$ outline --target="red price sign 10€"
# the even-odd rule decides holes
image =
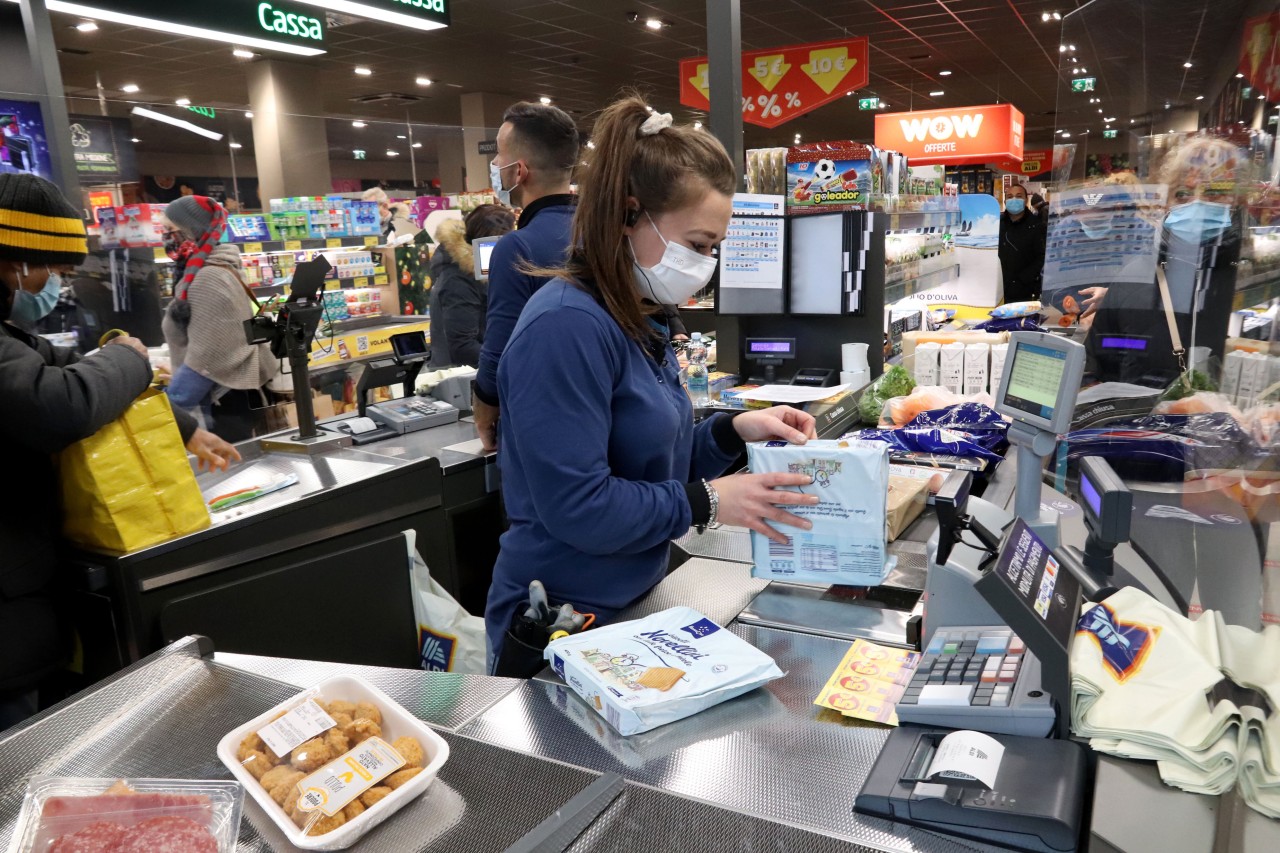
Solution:
[[[742,85],[742,109],[744,121],[768,128],[773,128],[866,86],[869,80],[868,41],[865,37],[853,38],[753,51],[743,54]],[[680,61],[680,102],[689,108],[710,110],[707,56]]]

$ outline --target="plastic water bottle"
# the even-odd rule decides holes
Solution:
[[[687,374],[687,389],[694,406],[706,406],[710,404],[709,389],[709,377],[707,363],[708,349],[702,340],[701,333],[694,332],[686,350],[688,363]]]

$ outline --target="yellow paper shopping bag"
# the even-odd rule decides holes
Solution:
[[[209,526],[210,516],[191,467],[166,394],[152,390],[141,395],[120,418],[64,451],[60,457],[60,474],[64,508],[64,535],[77,544],[117,552],[133,552]]]

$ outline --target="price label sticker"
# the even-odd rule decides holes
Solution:
[[[154,259],[160,261],[168,260],[168,256],[165,249],[162,247],[155,247],[153,250]]]
[[[336,726],[336,722],[313,700],[308,699],[288,713],[259,730],[256,734],[279,756],[287,756],[299,745]]]
[[[302,248],[302,244],[301,240],[286,240],[284,243],[284,247],[286,251],[300,251]]]
[[[388,279],[387,275],[383,274],[379,274],[374,277],[374,283],[380,286],[384,286],[388,284]]]
[[[364,245],[367,247],[374,247],[378,245],[378,238],[374,236],[366,236],[364,239]]]
[[[326,247],[331,249],[338,248],[342,248],[342,242],[341,238],[327,238],[326,241]]]
[[[369,279],[366,277],[358,277],[353,280],[353,287],[358,288],[363,288],[369,286]]]
[[[395,749],[380,738],[373,737],[366,740],[342,756],[330,762],[298,783],[299,795],[297,803],[299,810],[306,812],[318,811],[327,816],[335,815],[356,798],[405,765],[406,761]]]
[[[259,242],[244,243],[244,253],[249,254],[259,254],[263,253],[263,245]]]

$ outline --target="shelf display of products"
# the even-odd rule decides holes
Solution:
[[[279,240],[340,237],[377,236],[381,233],[380,213],[376,202],[335,197],[303,197],[270,200],[267,222],[272,238]]]

